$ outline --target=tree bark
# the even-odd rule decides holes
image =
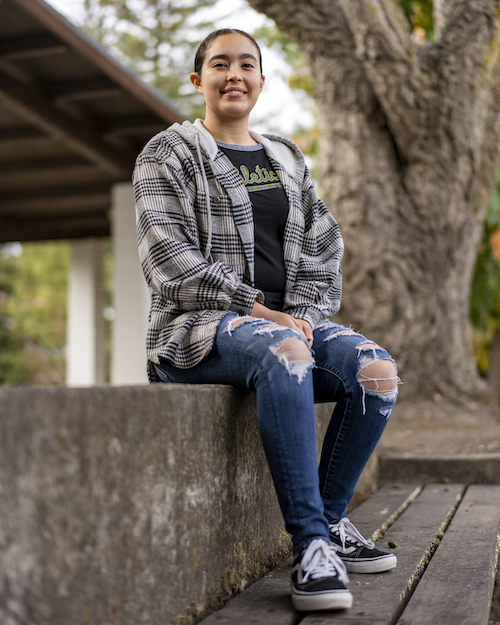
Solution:
[[[417,46],[397,1],[393,0],[248,0],[253,7],[275,20],[279,28],[300,46],[311,69],[320,126],[321,184],[324,198],[340,224],[346,244],[343,305],[338,318],[389,349],[399,364],[403,397],[427,399],[437,394],[458,398],[481,397],[486,391],[474,364],[469,338],[469,309],[470,285],[500,149],[500,0],[435,0],[436,43]]]

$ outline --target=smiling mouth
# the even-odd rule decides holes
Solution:
[[[226,90],[222,92],[224,96],[225,95],[243,95],[247,92],[239,90],[235,90],[231,89],[232,90]]]

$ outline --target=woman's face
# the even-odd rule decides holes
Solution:
[[[207,49],[201,71],[201,76],[195,73],[191,74],[191,80],[197,91],[203,94],[207,109],[207,117],[212,116],[222,123],[232,120],[248,117],[256,102],[264,85],[264,81],[259,63],[259,52],[251,41],[243,35],[236,33],[218,36]]]

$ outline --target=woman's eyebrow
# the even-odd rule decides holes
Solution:
[[[209,63],[217,59],[228,60],[229,60],[229,55],[225,54],[218,54],[213,56],[209,59]],[[257,60],[255,56],[249,53],[245,53],[240,55],[240,59],[250,58],[257,62]]]

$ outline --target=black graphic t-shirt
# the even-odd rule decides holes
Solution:
[[[262,145],[248,146],[231,145],[218,142],[219,147],[238,170],[246,186],[253,207],[255,242],[255,286],[264,292],[266,307],[282,311],[286,278],[283,257],[283,247],[284,231],[289,209],[288,199],[276,173],[274,172]]]

